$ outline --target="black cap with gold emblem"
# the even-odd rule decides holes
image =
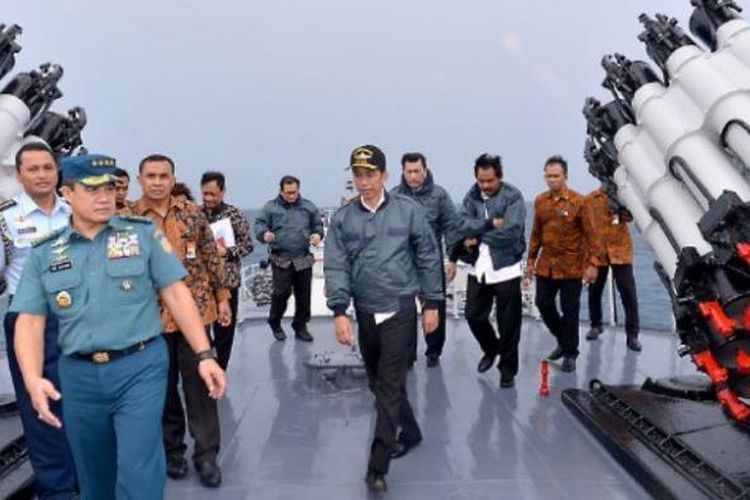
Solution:
[[[364,145],[354,149],[351,154],[350,159],[350,169],[359,168],[374,170],[380,170],[381,172],[386,170],[386,159],[384,154],[377,146],[371,145]]]

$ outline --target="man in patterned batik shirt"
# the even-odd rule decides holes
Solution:
[[[223,257],[226,274],[226,285],[230,291],[231,323],[226,327],[217,322],[213,323],[213,338],[219,365],[226,371],[231,353],[237,319],[239,289],[241,285],[241,259],[247,256],[253,251],[253,247],[249,223],[243,212],[235,206],[225,203],[226,185],[225,177],[221,172],[209,171],[203,174],[201,180],[201,190],[203,202],[202,210],[213,227],[219,255]],[[229,234],[224,233],[229,229]]]
[[[171,196],[175,181],[173,161],[169,157],[154,154],[144,158],[139,165],[139,179],[143,195],[131,208],[134,213],[154,220],[189,273],[185,280],[197,304],[207,331],[217,319],[226,326],[231,322],[231,315],[229,304],[230,292],[226,287],[223,260],[219,255],[208,221],[198,206],[184,198]],[[220,434],[216,401],[209,397],[198,376],[195,358],[190,352],[189,346],[170,313],[163,309],[162,319],[170,357],[167,397],[163,419],[164,440],[167,457],[167,474],[174,479],[185,477],[188,471],[187,462],[184,457],[186,446],[184,442],[185,426],[184,410],[178,389],[178,378],[181,378],[190,432],[195,442],[193,458],[195,468],[204,486],[217,487],[221,482],[221,472],[216,461],[220,443]]]

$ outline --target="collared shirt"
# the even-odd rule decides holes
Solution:
[[[219,255],[208,221],[198,206],[182,197],[170,197],[169,207],[164,217],[149,207],[143,197],[132,206],[135,214],[147,217],[155,221],[164,234],[188,272],[185,282],[190,289],[199,309],[204,325],[212,324],[217,318],[217,302],[230,299],[230,292],[226,287],[226,280],[223,260]],[[166,332],[177,332],[179,328],[170,313],[164,308],[162,315]]]
[[[423,209],[415,202],[399,194],[385,194],[385,200],[373,215],[362,203],[360,199],[339,208],[333,217],[327,233],[324,263],[326,285],[327,305],[336,315],[345,313],[353,298],[355,308],[367,313],[390,313],[412,305],[416,296],[424,298],[426,309],[435,308],[444,298],[440,255],[434,234],[425,217]]]
[[[535,267],[535,275],[557,279],[579,279],[583,277],[584,267],[589,265],[598,266],[601,261],[601,250],[595,235],[590,209],[584,202],[584,196],[566,187],[561,193],[545,192],[538,196],[535,201],[533,226],[529,244],[528,259],[530,266]]]
[[[226,281],[228,287],[233,288],[238,288],[241,284],[241,259],[249,255],[253,251],[253,247],[249,223],[243,212],[236,207],[222,202],[220,206],[214,211],[208,210],[204,205],[202,209],[210,224],[223,219],[229,219],[234,234],[235,246],[226,249],[227,252],[224,259],[225,263]]]
[[[71,209],[60,197],[55,196],[55,203],[52,211],[49,215],[24,192],[11,199],[17,203],[0,212],[4,224],[1,224],[3,249],[0,253],[0,270],[7,282],[10,295],[14,294],[18,286],[24,266],[31,252],[32,242],[41,238],[62,227],[68,226]]]
[[[376,213],[377,211],[380,207],[385,201],[385,190],[381,190],[380,197],[378,201],[374,207],[369,206],[365,201],[364,198],[360,198],[363,207],[372,213]]]
[[[586,202],[591,208],[594,228],[603,250],[603,265],[616,264],[631,264],[633,260],[633,250],[631,238],[627,223],[632,220],[632,216],[626,211],[618,211],[611,208],[607,195],[598,189],[586,196]]]
[[[374,207],[369,206],[365,201],[364,198],[361,198],[361,202],[363,207],[371,213],[376,213],[377,211],[385,201],[385,191],[381,189],[381,194],[378,201]],[[390,311],[386,312],[374,313],[374,320],[376,325],[381,324],[395,315],[397,311]]]
[[[64,354],[123,349],[158,335],[162,330],[156,292],[186,277],[186,271],[171,251],[162,232],[152,222],[124,217],[113,217],[104,228],[90,241],[68,226],[51,235],[32,250],[10,309],[14,312],[38,315],[54,314],[59,320],[59,344]]]
[[[474,275],[480,283],[489,284],[494,284],[520,277],[523,275],[520,261],[496,270],[494,267],[489,246],[485,243],[479,244],[479,255],[474,265],[469,270],[469,274]],[[490,218],[486,205],[485,206],[484,219]],[[486,201],[490,197],[481,192],[482,199]]]

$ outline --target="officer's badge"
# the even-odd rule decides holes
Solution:
[[[133,289],[133,285],[132,281],[128,279],[124,279],[121,283],[121,287],[123,291],[129,292]]]
[[[58,272],[72,268],[72,263],[69,254],[69,246],[66,242],[59,244],[56,242],[52,244],[51,255],[50,272]]]
[[[69,308],[72,304],[72,297],[68,291],[63,290],[63,291],[58,292],[55,298],[57,304],[60,308],[64,309]]]

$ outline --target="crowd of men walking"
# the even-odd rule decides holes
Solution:
[[[313,260],[310,247],[326,242],[324,267],[328,307],[333,311],[335,336],[343,344],[354,344],[355,331],[347,312],[354,306],[357,340],[376,402],[377,416],[365,481],[372,490],[385,491],[389,463],[420,443],[423,436],[407,398],[405,378],[417,356],[419,307],[429,368],[439,365],[446,338],[445,284],[455,278],[459,260],[468,270],[465,317],[482,353],[476,370],[484,372],[497,365],[502,389],[515,385],[522,320],[522,280],[536,276],[536,305],[558,345],[547,358],[562,361],[561,371],[575,371],[578,352],[581,284],[588,283],[591,328],[585,338],[595,341],[602,332],[601,295],[610,266],[625,308],[627,348],[640,352],[638,314],[627,212],[611,203],[600,189],[585,197],[568,187],[568,164],[560,155],[548,158],[541,169],[549,189],[535,198],[530,241],[526,243],[526,204],[521,191],[505,180],[501,157],[485,153],[474,160],[474,180],[458,208],[438,183],[423,153],[403,154],[400,179],[389,192],[386,156],[376,145],[364,145],[352,150],[349,165],[358,196],[337,210],[325,233],[319,208],[300,194],[301,180],[289,175],[280,178],[278,194],[263,207],[251,226],[241,210],[225,202],[226,180],[222,172],[205,172],[201,180],[202,206],[194,202],[189,188],[176,182],[174,160],[158,153],[145,157],[137,167],[141,198],[128,201],[130,174],[108,156],[87,154],[58,161],[45,145],[32,142],[16,154],[16,171],[24,192],[0,205],[0,268],[12,299],[4,323],[11,372],[40,498],[69,498],[80,490],[84,498],[162,498],[165,476],[180,479],[189,473],[184,437],[188,428],[194,440],[193,465],[205,487],[218,487],[223,479],[216,459],[221,445],[217,401],[224,394],[237,317],[242,258],[253,252],[252,234],[268,247],[273,286],[268,325],[277,342],[288,338],[281,324],[291,294],[295,297],[294,338],[305,343],[315,340],[308,329]],[[489,319],[494,308],[496,327]]]

